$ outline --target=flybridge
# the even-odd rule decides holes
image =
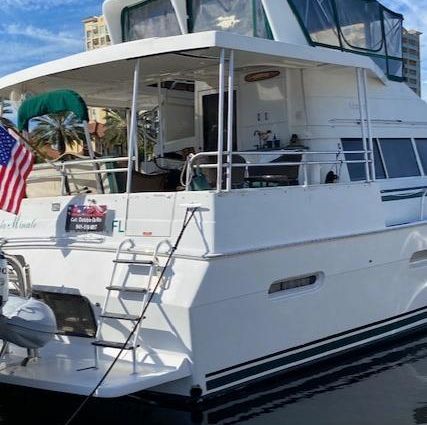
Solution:
[[[390,78],[401,78],[403,65],[402,54],[402,28],[403,16],[388,9],[375,0],[289,0],[289,1],[310,44],[340,49],[361,54],[369,55]]]
[[[402,79],[402,16],[386,8],[375,0],[220,0],[148,0],[138,2],[134,0],[105,0],[104,10],[109,26],[113,42],[118,43],[156,37],[164,37],[190,33],[216,30],[230,32],[242,35],[279,41],[288,43],[328,47],[370,56],[390,79]]]

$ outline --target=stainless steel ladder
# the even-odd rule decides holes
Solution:
[[[132,351],[133,374],[137,372],[137,362],[136,355],[141,326],[143,320],[140,320],[149,299],[153,277],[157,276],[157,271],[163,268],[159,265],[158,256],[158,251],[160,246],[163,242],[159,243],[152,256],[151,260],[138,260],[123,258],[123,254],[130,255],[131,253],[130,249],[135,246],[132,239],[126,239],[118,246],[113,264],[113,269],[109,284],[106,288],[107,294],[98,321],[98,326],[95,341],[92,342],[95,352],[95,368],[99,368],[99,348],[110,348],[127,351]],[[134,324],[139,323],[128,344],[118,341],[109,341],[102,338],[102,331],[106,319],[122,321],[129,321]],[[112,292],[127,293],[140,294],[142,297],[139,310],[139,314],[132,314],[109,311],[109,305]],[[144,267],[149,267],[148,278],[145,286],[138,287],[126,286],[126,279],[124,279],[120,285],[116,284],[116,277],[120,265]],[[129,245],[126,251],[124,249],[126,245]]]

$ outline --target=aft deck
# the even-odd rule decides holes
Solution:
[[[117,354],[117,350],[104,350],[99,361],[98,369],[94,368],[94,351],[91,339],[73,338],[57,336],[46,348],[40,351],[40,357],[31,361],[24,367],[22,363],[27,354],[26,350],[13,346],[10,352],[0,362],[0,382],[28,387],[74,394],[87,395],[91,393],[112,363]],[[191,375],[191,364],[188,358],[182,354],[158,350],[153,354],[141,348],[137,351],[138,361],[137,373],[132,373],[132,363],[130,353],[123,355],[116,364],[106,380],[100,387],[95,396],[107,398],[118,397],[147,389]]]

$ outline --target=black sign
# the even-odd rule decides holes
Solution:
[[[107,211],[107,206],[103,205],[69,205],[67,211],[66,232],[73,232],[85,233],[94,232],[105,232],[105,227]]]

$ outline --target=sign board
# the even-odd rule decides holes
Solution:
[[[106,228],[107,205],[95,205],[69,205],[67,210],[66,231],[71,232],[85,233],[94,232],[105,232]]]

